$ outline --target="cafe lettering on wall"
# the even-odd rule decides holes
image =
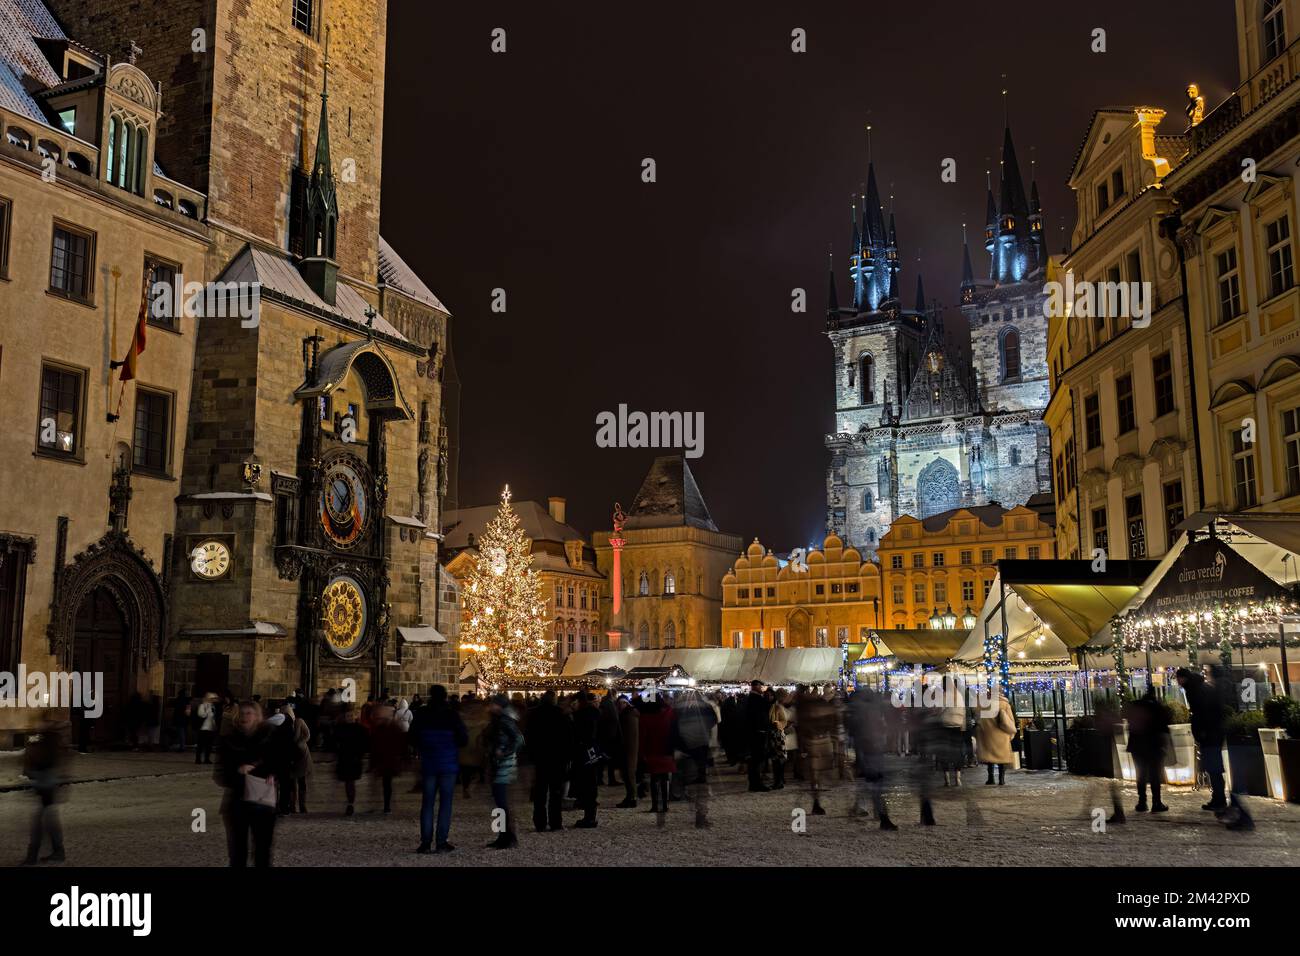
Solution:
[[[1233,606],[1289,598],[1285,590],[1224,542],[1215,538],[1188,544],[1140,609],[1141,614],[1161,614],[1192,609],[1204,609],[1221,604]]]

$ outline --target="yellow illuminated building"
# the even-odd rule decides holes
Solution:
[[[1300,0],[1237,0],[1238,86],[1188,130],[1188,154],[1163,182],[1181,208],[1181,228],[1171,252],[1180,253],[1185,267],[1187,301],[1194,345],[1192,379],[1197,400],[1199,449],[1205,489],[1201,500],[1190,502],[1186,510],[1300,512],[1300,286],[1297,282],[1297,188],[1300,166]]]
[[[784,563],[755,540],[722,579],[723,602],[722,617],[723,646],[731,648],[782,648],[837,647],[844,643],[867,642],[871,630],[880,628],[880,574],[878,568],[833,534],[825,538],[822,549],[809,551],[801,562],[797,553]]]
[[[1034,495],[1027,504],[1008,509],[997,504],[952,510],[920,520],[907,514],[897,519],[882,539],[878,550],[883,603],[882,627],[892,630],[928,628],[934,614],[955,616],[955,626],[961,626],[963,618],[980,610],[997,574],[997,562],[1004,559],[1048,560],[1055,558],[1053,529],[1050,519],[1050,495]]]
[[[1187,136],[1158,134],[1164,110],[1140,106],[1096,110],[1070,176],[1078,210],[1069,250],[1052,273],[1063,291],[1049,317],[1049,353],[1053,390],[1045,418],[1051,435],[1058,554],[1064,558],[1093,558],[1098,551],[1115,560],[1160,557],[1168,550],[1197,490],[1193,400],[1177,252],[1169,230],[1176,203],[1165,186],[1167,176],[1186,154]]]

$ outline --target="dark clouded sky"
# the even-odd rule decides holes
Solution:
[[[827,244],[835,248],[841,302],[846,300],[849,197],[865,179],[869,122],[880,189],[895,194],[905,304],[912,305],[918,262],[929,298],[955,303],[963,220],[978,238],[985,209],[985,167],[1001,146],[1003,72],[1018,157],[1027,176],[1032,146],[1052,251],[1060,251],[1060,224],[1073,228],[1074,199],[1065,181],[1094,109],[1111,105],[1157,105],[1169,110],[1162,131],[1182,131],[1185,85],[1198,80],[1211,108],[1237,85],[1233,4],[1225,0],[1169,5],[1131,0],[958,2],[771,4],[773,11],[738,3],[452,3],[393,0],[389,8],[382,231],[453,312],[453,344],[462,381],[460,484],[462,505],[489,503],[507,481],[519,498],[567,497],[570,521],[586,532],[605,527],[615,499],[629,506],[655,451],[596,448],[596,415],[619,407],[705,413],[704,456],[691,464],[719,527],[784,550],[823,534],[826,456],[822,437],[832,424],[831,352],[824,331]],[[808,313],[790,312],[794,287],[808,289]],[[791,30],[806,29],[808,53],[791,53]],[[957,160],[957,183],[940,183],[940,163]],[[506,29],[507,53],[489,51],[494,27]],[[1107,53],[1090,52],[1092,30],[1105,28]],[[640,181],[645,157],[656,160],[658,182]],[[491,295],[505,288],[507,312],[491,312]],[[975,247],[975,271],[988,268],[982,247]]]

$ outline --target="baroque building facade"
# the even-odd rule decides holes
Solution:
[[[180,0],[146,17],[129,0],[2,0],[0,96],[5,147],[0,169],[1,249],[23,239],[7,270],[2,348],[21,332],[8,320],[40,305],[42,345],[5,349],[4,388],[28,388],[53,425],[48,448],[37,422],[25,423],[4,440],[35,443],[36,468],[58,467],[41,482],[69,492],[0,522],[10,549],[38,555],[19,581],[6,581],[6,607],[21,606],[22,630],[2,644],[6,654],[43,666],[96,664],[119,696],[197,689],[280,697],[293,690],[410,693],[457,676],[438,571],[439,509],[451,472],[441,384],[450,317],[447,309],[379,234],[386,5],[380,0],[222,5]],[[256,307],[253,318],[148,312],[135,380],[116,384],[148,278],[219,283]],[[118,715],[111,711],[95,727],[111,737]],[[39,179],[52,156],[57,176]]]
[[[1006,559],[1046,560],[1055,557],[1049,493],[1034,495],[1028,504],[1007,508],[994,504],[957,509],[921,519],[910,516],[900,517],[882,540],[878,553],[883,604],[881,627],[892,630],[928,629],[934,616],[953,615],[959,623],[982,608],[998,572],[997,562]]]
[[[1096,110],[1077,155],[1070,182],[1079,206],[1069,252],[1062,257],[1057,276],[1064,289],[1093,290],[1092,298],[1063,303],[1050,317],[1049,346],[1053,384],[1047,419],[1052,437],[1056,501],[1056,547],[1063,558],[1092,558],[1099,552],[1113,559],[1161,557],[1175,541],[1177,525],[1192,511],[1199,484],[1193,424],[1195,420],[1187,318],[1183,306],[1178,250],[1174,238],[1176,207],[1167,179],[1188,152],[1186,134],[1160,134],[1163,109],[1136,106]],[[1120,285],[1140,290],[1140,308],[1130,293],[1111,295]]]
[[[1194,347],[1192,372],[1198,407],[1198,438],[1205,492],[1193,510],[1300,512],[1300,287],[1296,283],[1297,177],[1300,154],[1300,4],[1296,0],[1237,0],[1238,87],[1188,128],[1188,153],[1164,182],[1180,206],[1181,226],[1178,237],[1186,271],[1186,296]]]
[[[1021,505],[1036,493],[1050,490],[1049,439],[1041,419],[1048,393],[1042,278],[1047,260],[1036,183],[1027,198],[1009,128],[1004,133],[999,197],[988,191],[985,242],[990,261],[988,279],[975,280],[968,247],[964,243],[959,315],[970,330],[969,359],[945,331],[943,308],[927,300],[918,275],[915,309],[904,309],[899,295],[899,251],[894,213],[886,226],[873,166],[869,165],[865,196],[853,204],[850,255],[851,305],[840,308],[835,273],[831,269],[827,329],[835,360],[835,431],[824,438],[830,457],[827,474],[827,530],[872,556],[892,524],[902,515],[922,517],[995,501]]]
[[[627,512],[621,535],[620,578],[621,606],[615,614],[610,589],[613,580],[614,556],[609,530],[592,534],[597,566],[602,577],[601,618],[606,650],[719,647],[722,642],[722,580],[744,543],[739,536],[720,531],[712,518],[689,466],[682,454],[656,457]]]
[[[856,549],[846,547],[836,535],[827,535],[821,548],[808,551],[801,560],[780,560],[755,539],[722,580],[723,601],[722,628],[724,646],[733,649],[840,647],[849,643],[866,643],[882,618],[879,569],[872,561],[865,561]]]

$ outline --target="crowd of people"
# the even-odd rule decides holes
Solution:
[[[173,747],[183,751],[192,737],[196,764],[214,764],[214,778],[224,789],[222,809],[231,866],[247,866],[250,848],[256,865],[270,866],[277,819],[307,813],[313,775],[331,766],[313,752],[332,754],[332,773],[343,788],[345,817],[356,814],[359,781],[369,772],[386,814],[393,812],[398,777],[414,769],[420,804],[418,853],[448,853],[457,792],[468,798],[476,784],[489,787],[492,807],[489,848],[507,851],[520,843],[512,791],[525,767],[535,832],[562,831],[565,811],[577,810],[576,829],[597,827],[600,786],[622,789],[614,810],[636,809],[644,800],[662,828],[674,803],[687,803],[696,828],[708,829],[711,777],[724,765],[744,774],[750,793],[766,793],[799,784],[807,788],[811,815],[823,815],[823,792],[837,780],[857,782],[852,814],[877,819],[882,830],[896,830],[887,801],[891,768],[919,800],[921,825],[935,825],[933,790],[941,773],[944,787],[962,788],[962,770],[985,764],[988,786],[1004,786],[1019,729],[1008,700],[997,694],[994,706],[975,707],[960,685],[945,675],[940,706],[905,706],[864,686],[846,696],[812,687],[771,688],[756,680],[745,693],[702,692],[694,688],[616,692],[497,696],[451,695],[444,686],[432,686],[427,699],[369,699],[360,707],[332,689],[316,703],[299,691],[272,706],[258,698],[238,700],[231,693],[180,694],[172,704]],[[1192,728],[1213,793],[1205,806],[1236,830],[1254,827],[1239,795],[1225,795],[1221,754],[1224,708],[1217,692],[1200,674],[1183,669],[1177,676],[1190,704]],[[1139,811],[1165,812],[1160,786],[1170,723],[1164,706],[1151,693],[1127,706],[1128,748],[1137,772]],[[53,724],[28,747],[27,770],[42,804],[35,818],[27,862],[35,862],[46,834],[52,843],[51,861],[65,858],[54,806],[60,738]],[[1126,822],[1115,783],[1113,823]],[[886,761],[889,755],[912,756],[910,762]]]

